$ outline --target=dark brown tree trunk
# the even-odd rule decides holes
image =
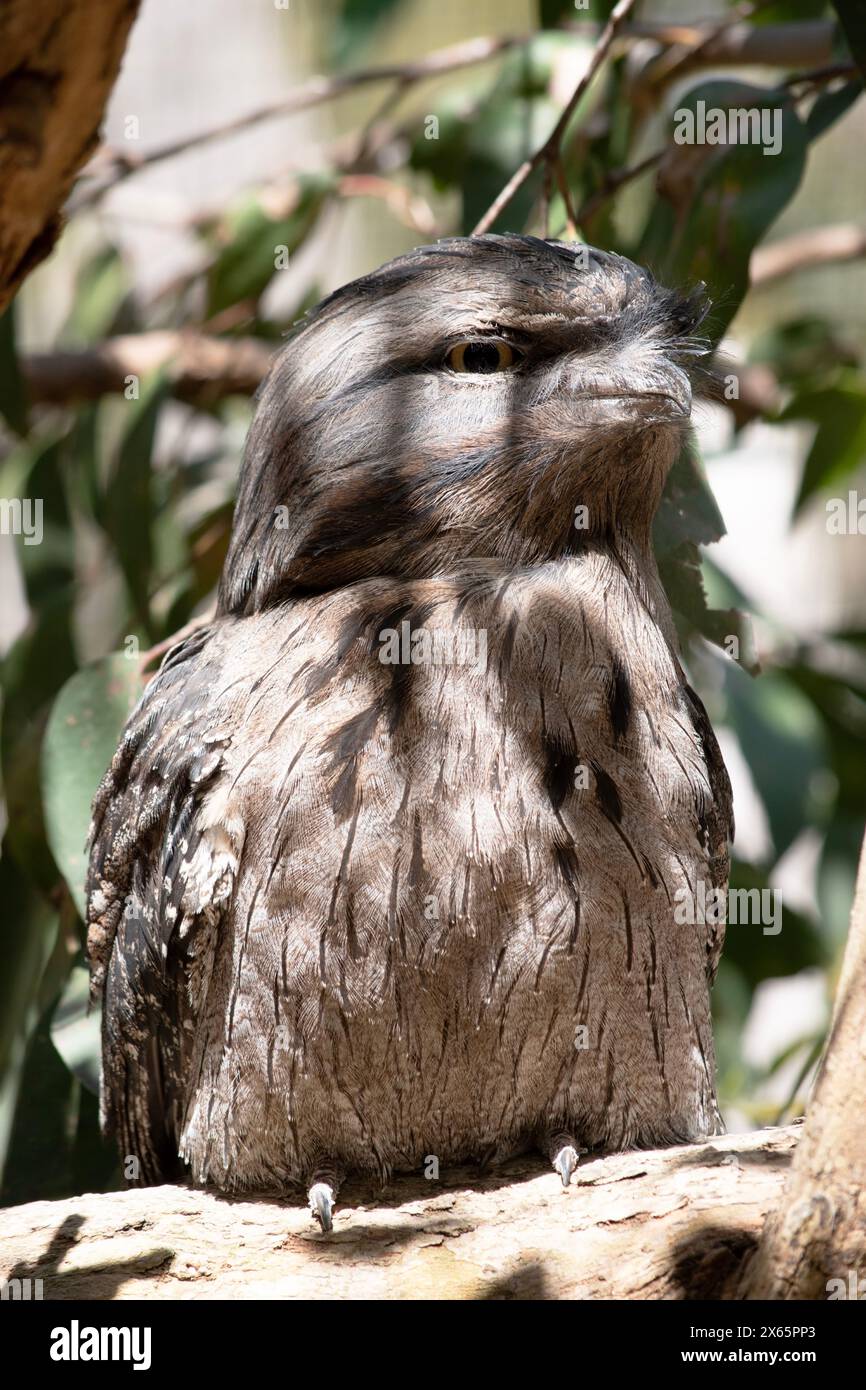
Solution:
[[[140,0],[3,0],[0,12],[0,313],[30,271],[50,253],[62,226],[62,208],[78,171],[95,148],[106,102],[118,72],[127,37],[138,10]]]

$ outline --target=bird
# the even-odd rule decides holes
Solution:
[[[214,616],[171,648],[132,713],[94,801],[89,846],[88,945],[93,995],[102,1001],[101,1118],[136,1182],[153,1184],[187,1174],[194,1183],[288,1198],[305,1190],[312,1219],[329,1232],[343,1181],[461,1163],[495,1164],[536,1149],[566,1189],[583,1154],[686,1143],[720,1132],[710,1000],[725,924],[676,911],[679,901],[726,888],[733,823],[730,782],[704,706],[689,684],[653,550],[652,525],[672,463],[689,443],[708,302],[704,288],[668,289],[630,259],[576,242],[491,232],[420,247],[337,289],[297,324],[261,386],[244,452],[233,524]]]

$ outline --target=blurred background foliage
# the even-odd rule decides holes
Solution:
[[[230,531],[233,492],[254,389],[220,366],[197,374],[178,365],[204,335],[231,355],[257,344],[259,365],[321,293],[408,247],[451,233],[469,233],[518,166],[546,139],[585,68],[611,4],[517,0],[471,7],[430,0],[332,0],[313,9],[299,0],[254,26],[247,7],[193,3],[184,19],[164,0],[146,0],[108,121],[108,139],[74,192],[61,246],[0,321],[0,496],[43,499],[43,542],[5,537],[1,750],[5,825],[0,866],[0,1155],[5,1203],[110,1187],[120,1182],[113,1152],[98,1133],[98,1017],[87,1014],[82,890],[90,799],[162,643],[211,605]],[[555,166],[538,166],[493,226],[582,239],[636,258],[672,285],[706,281],[713,304],[707,331],[731,358],[738,396],[698,410],[700,451],[677,463],[657,523],[657,548],[692,677],[721,733],[746,829],[736,843],[733,886],[781,889],[785,914],[777,936],[756,925],[731,927],[714,997],[722,1100],[730,1123],[745,1127],[799,1114],[821,1044],[847,924],[866,803],[866,612],[862,539],[828,535],[824,502],[862,485],[866,427],[866,333],[862,324],[863,251],[823,259],[820,242],[786,270],[759,268],[755,249],[787,232],[830,227],[861,207],[844,172],[862,178],[864,33],[858,0],[691,5],[644,0],[569,123]],[[676,146],[673,111],[708,104],[781,109],[783,148]],[[195,96],[171,128],[170,53],[189,63],[191,12],[204,43],[222,49],[226,99],[192,65],[186,84]],[[725,532],[708,476],[754,524],[745,548],[731,537],[706,558],[701,550]],[[255,102],[244,66],[260,81],[267,49],[274,96],[270,121],[238,124]],[[108,345],[122,362],[109,383],[93,366]],[[381,62],[394,68],[388,80],[355,82],[350,75]],[[132,110],[145,130],[134,149],[124,145]],[[304,88],[315,72],[333,79],[324,97]],[[793,570],[785,546],[806,525]],[[482,35],[487,57],[462,48],[437,56]]]

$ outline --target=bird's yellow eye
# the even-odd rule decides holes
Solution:
[[[506,370],[513,365],[516,359],[513,349],[505,341],[493,339],[483,339],[459,343],[448,351],[446,359],[447,366],[456,372],[489,374]]]

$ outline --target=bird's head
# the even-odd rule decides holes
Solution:
[[[432,575],[468,560],[494,557],[516,565],[534,564],[623,534],[646,546],[666,475],[690,425],[690,367],[707,346],[693,336],[706,308],[702,288],[686,297],[658,286],[649,273],[622,257],[583,246],[514,235],[449,239],[401,257],[332,294],[303,321],[266,378],[248,440],[232,537],[221,588],[222,611],[252,611],[294,595],[320,591],[376,575]]]

